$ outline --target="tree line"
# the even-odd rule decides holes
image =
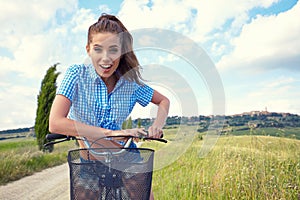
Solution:
[[[30,131],[32,129],[29,127],[25,127],[27,128],[21,128],[13,129],[9,129],[0,131],[0,134],[6,134],[21,133],[25,133]]]
[[[271,112],[273,113],[257,114],[253,115],[247,114],[236,115],[226,116],[204,116],[202,115],[189,117],[181,116],[169,116],[166,121],[166,126],[179,125],[199,125],[204,127],[215,124],[222,124],[225,126],[247,126],[252,125],[256,127],[276,127],[280,128],[287,127],[300,127],[300,116],[296,114],[285,113],[281,113]],[[150,126],[153,119],[147,118],[142,119],[138,119],[132,120],[133,127],[139,123],[144,127]]]

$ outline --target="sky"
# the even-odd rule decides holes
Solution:
[[[61,74],[58,79],[59,84],[66,70],[70,65],[83,63],[87,57],[85,50],[87,30],[90,25],[96,21],[101,13],[115,14],[133,35],[136,53],[143,69],[142,74],[150,85],[170,98],[171,102],[170,116],[179,115],[196,116],[201,115],[222,114],[229,115],[252,111],[288,112],[300,115],[300,19],[300,3],[295,0],[212,0],[208,1],[200,0],[112,0],[45,0],[41,1],[31,0],[24,1],[18,0],[8,1],[0,0],[0,22],[1,26],[0,37],[0,130],[34,126],[37,104],[37,97],[43,77],[50,66],[60,62],[57,69]],[[138,106],[132,114],[133,118],[155,116],[155,107],[142,108]]]

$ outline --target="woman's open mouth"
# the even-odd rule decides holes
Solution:
[[[104,65],[99,65],[102,69],[106,70],[111,68],[113,66],[109,64],[102,64]]]

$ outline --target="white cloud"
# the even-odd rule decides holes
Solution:
[[[236,0],[228,0],[224,1],[214,0],[209,1],[203,0],[191,0],[185,2],[187,3],[197,10],[196,24],[195,25],[196,29],[191,36],[194,40],[203,42],[209,37],[209,33],[214,30],[222,30],[223,26],[227,20],[233,19],[234,20],[232,25],[234,29],[239,29],[244,23],[248,18],[247,12],[253,8],[258,7],[269,7],[273,3],[279,0],[273,0],[263,1],[259,0],[247,1],[239,1],[238,4]]]
[[[3,32],[0,33],[0,46],[12,54],[8,59],[7,55],[0,55],[0,65],[5,67],[1,71],[13,71],[24,74],[26,76],[40,78],[45,69],[58,60],[58,54],[62,55],[61,48],[57,46],[61,44],[60,40],[64,37],[68,37],[67,33],[68,27],[59,27],[56,22],[55,17],[58,11],[60,11],[61,15],[72,12],[77,6],[77,1],[73,0],[63,1],[56,0],[38,1],[18,1],[6,1],[2,3],[0,9],[0,22]]]
[[[33,12],[28,16],[23,18],[20,21],[21,26],[14,26],[6,27],[7,29],[11,29],[12,34],[2,35],[1,39],[6,42],[0,44],[2,46],[13,54],[10,58],[5,55],[0,55],[0,66],[8,66],[10,67],[5,67],[1,70],[1,74],[11,71],[22,74],[26,77],[31,77],[37,79],[41,79],[47,68],[56,63],[59,62],[64,65],[69,65],[75,62],[83,62],[85,55],[85,49],[87,34],[87,30],[90,24],[95,21],[95,16],[90,10],[82,9],[74,10],[72,20],[62,25],[55,23],[55,13],[59,10],[63,10],[62,12],[70,11],[70,5],[65,3],[56,5],[56,7],[45,4],[40,4],[36,7],[29,2],[29,8],[35,9],[40,8],[41,12],[46,9],[49,14],[42,14],[48,17],[39,17],[40,11]],[[23,21],[30,21],[31,24],[28,24],[22,27]],[[12,17],[11,21],[17,21],[18,19]],[[1,13],[2,19],[5,13]],[[49,28],[45,28],[47,24],[49,24]],[[35,30],[31,29],[31,27],[36,27]],[[25,16],[27,11],[23,11]],[[19,7],[16,12],[20,10]],[[71,1],[68,2],[72,5]],[[5,5],[8,7],[11,5]]]
[[[6,84],[0,83],[2,90],[0,90],[0,95],[1,109],[0,118],[1,122],[0,126],[1,130],[5,129],[9,129],[23,127],[29,127],[34,125],[35,115],[35,111],[37,103],[37,99],[38,89],[33,88],[29,86],[23,85],[13,85],[13,83],[8,83]],[[36,95],[31,95],[35,93]]]
[[[101,5],[100,4],[99,9],[101,12],[102,13],[111,13],[111,9],[106,5]]]
[[[276,76],[276,73],[273,72],[268,76],[261,75],[261,77],[249,76],[242,76],[238,73],[234,73],[231,77],[235,77],[234,79],[240,78],[241,79],[234,81],[239,83],[231,84],[226,83],[226,101],[228,102],[227,109],[227,114],[232,114],[241,113],[246,111],[259,110],[264,110],[266,106],[269,111],[278,112],[284,112],[299,113],[299,101],[300,95],[298,91],[300,86],[300,82],[299,79],[286,75]]]
[[[298,2],[292,9],[286,12],[275,15],[264,17],[266,16],[259,16],[250,23],[244,26],[240,35],[232,40],[232,45],[235,47],[232,53],[223,57],[217,65],[219,69],[245,68],[258,69],[266,69],[285,68],[295,70],[300,70],[300,65],[295,63],[300,63],[300,40],[299,36],[300,32],[300,25],[298,22],[298,16],[300,16],[300,3]]]
[[[212,53],[216,56],[219,56],[224,54],[226,50],[226,46],[217,42],[214,42],[212,45],[211,49]]]
[[[275,78],[272,82],[265,84],[264,85],[269,88],[280,87],[280,86],[292,84],[297,83],[297,82],[294,78],[290,77],[287,77],[284,76],[280,77],[276,79]]]
[[[265,106],[269,108],[270,111],[274,111],[281,112],[285,111],[286,112],[298,113],[299,111],[300,110],[296,110],[294,106],[297,105],[299,100],[300,96],[297,92],[299,87],[299,82],[297,85],[297,82],[291,78],[281,77],[278,79],[272,80],[259,84],[261,86],[257,87],[256,86],[257,90],[255,91],[251,91],[247,96],[249,102],[250,98],[252,101],[251,105],[255,104],[256,99],[261,105],[261,106]]]
[[[41,81],[47,69],[52,65],[58,62],[65,61],[72,62],[73,57],[78,57],[70,52],[70,48],[69,41],[72,40],[69,34],[69,28],[67,23],[60,27],[56,17],[58,13],[61,17],[65,17],[74,11],[77,6],[77,1],[73,0],[63,1],[57,0],[33,1],[18,1],[5,1],[1,3],[0,12],[0,22],[2,30],[0,33],[0,47],[5,49],[11,55],[3,54],[0,55],[0,64],[1,68],[0,77],[0,83],[1,87],[0,94],[1,109],[0,120],[0,129],[15,128],[27,126],[32,126],[34,123],[37,101],[37,97]],[[73,44],[81,44],[74,39]]]
[[[11,44],[18,43],[12,41],[18,41],[19,38],[25,35],[35,34],[44,30],[50,27],[51,28],[52,19],[55,17],[56,11],[63,8],[65,12],[69,12],[76,8],[77,4],[75,0],[59,1],[61,0],[50,0],[38,1],[30,0],[26,1],[18,0],[13,1],[2,1],[0,9],[0,22],[2,30],[0,34],[1,41],[0,45],[14,50],[14,45]],[[11,41],[13,43],[7,43]]]
[[[146,4],[150,3],[148,1],[130,0],[125,0],[122,5],[121,9],[118,14],[118,15],[127,28],[130,30],[142,28],[163,28],[175,30],[179,31],[180,30],[185,30],[187,27],[186,21],[191,17],[191,9],[190,5],[181,1],[175,0],[160,0],[152,1],[153,4],[150,7]]]
[[[84,33],[86,34],[89,27],[89,26],[97,21],[97,16],[91,11],[93,10],[87,9],[82,8],[77,11],[76,10],[76,15],[74,15],[74,17],[70,23],[73,27],[72,28],[72,33],[77,33],[79,32]]]
[[[63,52],[64,49],[62,44],[59,39],[60,35],[48,34],[40,34],[36,35],[31,35],[25,36],[20,40],[20,44],[15,50],[13,54],[13,59],[10,59],[3,57],[0,60],[0,66],[8,66],[10,67],[3,68],[3,72],[8,71],[14,71],[15,73],[19,73],[28,78],[41,79],[47,68],[56,63],[60,62],[61,56],[68,52]]]
[[[158,56],[158,63],[163,65],[167,63],[165,62],[174,62],[179,61],[179,58],[176,56],[172,54],[168,54],[165,56]]]
[[[239,3],[234,0],[219,1],[219,0],[206,1],[202,0],[171,0],[165,1],[161,0],[151,1],[151,5],[148,1],[139,1],[125,0],[118,15],[124,23],[130,30],[144,28],[161,28],[176,31],[186,35],[195,41],[198,42],[204,43],[208,41],[214,41],[216,46],[210,50],[213,55],[216,54],[221,56],[226,50],[224,44],[217,44],[217,40],[227,41],[228,44],[232,37],[238,34],[249,18],[248,11],[256,7],[263,7],[267,8],[280,0],[272,0],[262,1],[258,0],[250,1],[239,1]],[[225,26],[228,20],[232,20],[231,24]],[[228,31],[227,29],[229,25],[230,29]],[[216,48],[218,45],[221,49]]]

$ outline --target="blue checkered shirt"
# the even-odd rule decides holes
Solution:
[[[124,79],[126,78],[121,77],[116,84],[114,90],[108,94],[106,85],[103,81],[97,74],[93,66],[91,65],[74,65],[68,68],[57,93],[62,95],[69,99],[72,102],[69,114],[69,118],[86,124],[100,127],[112,130],[121,130],[122,124],[130,114],[135,104],[138,103],[143,106],[148,105],[152,98],[154,90],[145,84],[140,85],[134,82]]]

